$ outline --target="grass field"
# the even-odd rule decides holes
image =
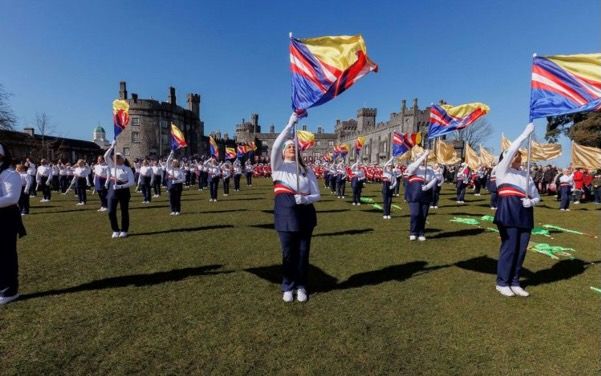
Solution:
[[[373,374],[528,375],[592,375],[600,372],[601,296],[589,287],[601,287],[599,240],[573,234],[553,233],[553,239],[533,235],[533,241],[576,248],[575,259],[556,260],[530,251],[524,264],[523,283],[531,294],[530,298],[504,298],[494,291],[499,235],[484,228],[449,222],[455,216],[474,218],[490,213],[487,194],[477,198],[468,193],[466,206],[456,206],[450,185],[444,190],[439,209],[430,215],[426,242],[408,242],[408,206],[396,197],[392,220],[384,221],[380,212],[363,205],[358,208],[323,191],[311,253],[310,300],[306,303],[284,304],[279,290],[281,254],[273,225],[271,181],[262,180],[215,203],[208,203],[208,192],[184,191],[181,217],[170,217],[165,194],[146,207],[137,193],[132,198],[130,238],[112,240],[107,215],[99,212],[96,196],[84,207],[75,206],[73,196],[56,195],[52,202],[44,205],[35,200],[25,222],[29,235],[19,241],[22,300],[0,308],[0,375],[101,374],[305,374],[328,375]],[[591,233],[600,233],[599,207],[592,204],[576,206],[568,213],[559,213],[557,202],[549,198],[536,209],[535,220]],[[379,185],[369,185],[363,193],[380,202]]]

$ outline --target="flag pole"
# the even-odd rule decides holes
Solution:
[[[527,164],[526,189],[526,195],[529,199],[528,195],[530,190],[530,179],[531,157],[531,148],[532,134],[530,134],[527,141],[528,143]],[[532,104],[532,87],[531,89],[530,104]],[[533,120],[531,113],[530,114],[529,119],[531,123]],[[537,54],[535,52],[532,57],[533,59],[536,58]]]
[[[300,185],[299,181],[300,179],[300,173],[299,158],[301,157],[299,147],[297,129],[297,123],[295,123],[293,128],[294,134],[295,154],[296,168],[296,192],[299,193],[299,189]]]

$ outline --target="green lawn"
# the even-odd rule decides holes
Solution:
[[[496,233],[477,227],[448,221],[455,216],[476,218],[490,213],[487,194],[477,198],[468,193],[466,206],[456,206],[451,186],[445,187],[440,209],[430,215],[426,243],[408,242],[408,207],[396,197],[392,220],[383,221],[381,213],[365,205],[356,207],[325,192],[317,206],[319,221],[312,240],[310,300],[306,303],[283,304],[279,288],[281,258],[277,236],[273,229],[271,181],[258,180],[255,186],[209,204],[208,192],[184,191],[181,217],[170,217],[165,195],[143,207],[139,193],[132,197],[130,238],[112,240],[107,215],[97,212],[98,202],[96,196],[83,208],[76,206],[73,196],[56,195],[49,205],[33,200],[32,214],[24,218],[29,235],[19,241],[22,300],[0,308],[0,375],[99,374],[307,374],[325,375],[374,374],[590,375],[599,373],[599,340],[601,325],[601,295],[589,287],[601,287],[599,240],[573,234],[552,233],[553,239],[533,235],[533,241],[576,248],[575,259],[556,260],[530,251],[526,259],[523,285],[533,294],[528,298],[504,298],[495,292],[495,271],[499,240]],[[592,204],[576,206],[568,213],[559,213],[557,202],[549,198],[536,209],[535,221],[599,234],[599,207]],[[364,193],[380,202],[379,185],[369,185]]]

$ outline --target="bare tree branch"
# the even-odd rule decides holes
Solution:
[[[484,144],[487,139],[492,135],[493,131],[491,124],[485,119],[479,119],[471,125],[459,131],[454,132],[451,138],[458,140],[463,141],[474,147],[479,144]]]
[[[15,124],[16,122],[16,118],[14,114],[8,104],[8,99],[10,95],[4,91],[3,87],[0,83],[0,129],[10,130],[14,129]]]

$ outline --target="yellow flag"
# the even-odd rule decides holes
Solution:
[[[583,146],[576,143],[572,142],[572,165],[575,169],[579,167],[589,169],[601,169],[601,149],[592,147]]]
[[[480,158],[479,157],[475,150],[472,149],[469,145],[470,144],[465,143],[465,161],[470,168],[470,169],[474,170],[478,168],[481,164]]]
[[[458,157],[453,145],[445,142],[439,137],[436,141],[435,153],[436,161],[440,164],[447,165],[451,165],[459,163],[462,160]]]
[[[512,142],[508,139],[502,134],[501,137],[501,147],[502,151],[506,151],[510,146]],[[520,148],[519,151],[521,155],[522,161],[524,164],[527,160],[528,153],[526,148]]]
[[[532,161],[544,161],[556,158],[561,156],[561,144],[540,144],[534,141],[532,141],[531,149],[531,153]]]
[[[495,165],[496,159],[494,155],[493,155],[480,145],[479,147],[479,151],[481,164],[487,167],[492,167],[494,163]]]

